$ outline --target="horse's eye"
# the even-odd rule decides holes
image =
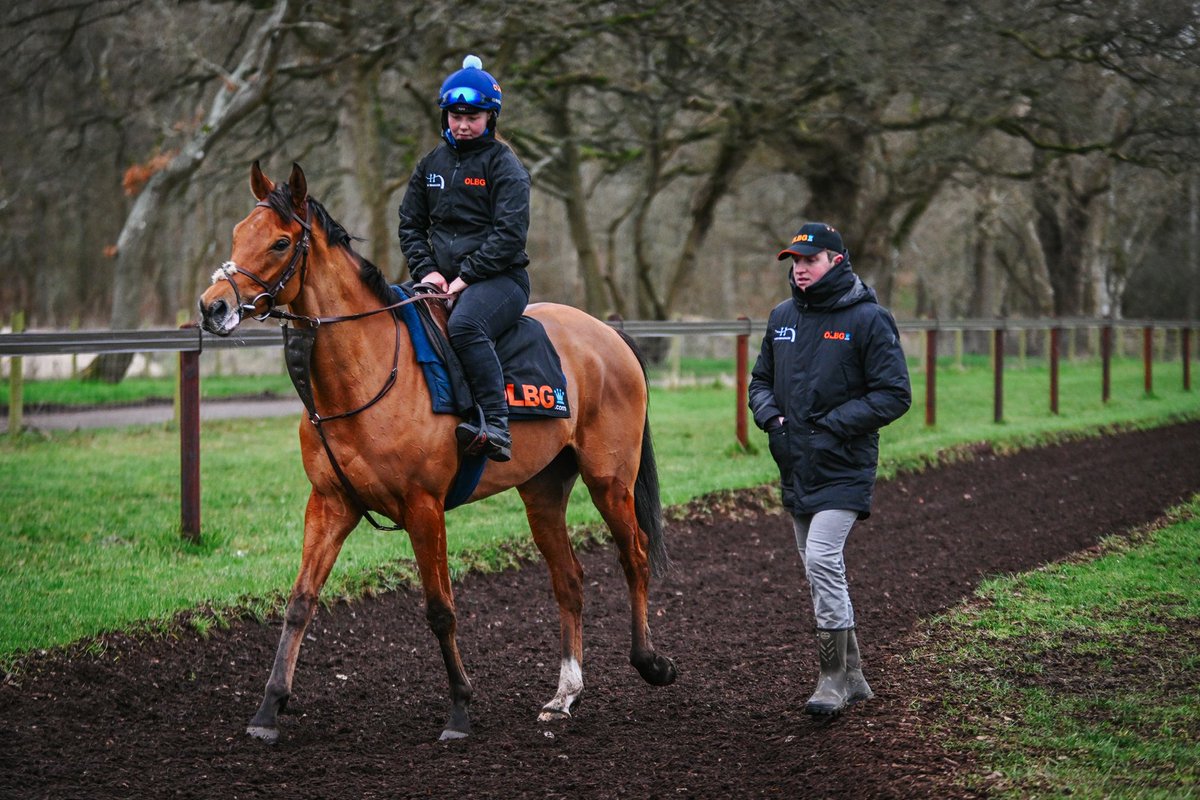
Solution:
[[[290,241],[286,238],[280,238],[272,245],[272,249],[276,251],[283,251],[287,249],[290,245]]]

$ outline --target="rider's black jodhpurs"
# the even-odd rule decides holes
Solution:
[[[502,370],[495,352],[494,340],[498,336],[517,322],[528,302],[528,291],[515,279],[503,273],[494,277],[470,285],[456,298],[448,322],[448,331],[450,342],[460,360],[476,401],[483,411],[485,418],[507,417],[508,404],[505,396]]]

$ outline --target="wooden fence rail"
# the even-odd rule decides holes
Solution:
[[[178,383],[181,456],[181,534],[190,541],[200,539],[200,355],[206,350],[282,346],[280,332],[269,327],[241,330],[229,338],[211,336],[192,324],[173,329],[126,331],[80,331],[26,332],[0,333],[0,357],[10,357],[10,417],[10,432],[20,431],[22,359],[28,356],[73,354],[178,352]],[[964,332],[991,334],[994,392],[993,421],[1003,422],[1003,383],[1006,335],[1015,331],[1020,337],[1020,356],[1024,359],[1026,331],[1046,331],[1050,382],[1050,411],[1059,413],[1059,365],[1062,334],[1070,331],[1070,349],[1075,349],[1074,331],[1098,331],[1102,371],[1101,402],[1110,400],[1114,330],[1141,330],[1145,394],[1152,394],[1155,331],[1178,331],[1184,391],[1191,391],[1191,337],[1200,322],[1090,319],[987,319],[945,321],[926,320],[898,322],[899,331],[924,335],[925,424],[936,425],[936,370],[939,333],[953,332],[960,357]],[[746,396],[751,336],[762,337],[767,323],[743,317],[729,321],[639,321],[609,320],[609,324],[634,337],[736,336],[735,436],[740,447],[749,448]]]

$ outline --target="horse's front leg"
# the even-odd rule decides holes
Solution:
[[[358,523],[360,516],[342,497],[325,497],[314,490],[310,495],[306,510],[304,541],[300,568],[287,605],[284,624],[273,665],[261,705],[247,728],[247,734],[273,744],[279,737],[278,716],[284,709],[291,694],[293,675],[305,631],[316,612],[319,593],[328,577],[346,538]]]
[[[447,560],[444,511],[442,503],[429,496],[420,499],[409,497],[409,511],[405,523],[413,548],[425,596],[427,621],[438,640],[448,677],[451,700],[451,707],[447,723],[440,737],[441,740],[464,738],[470,734],[469,706],[472,695],[472,688],[461,659],[456,640],[456,613]]]

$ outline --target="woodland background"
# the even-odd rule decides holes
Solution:
[[[174,324],[228,254],[232,225],[251,210],[247,168],[257,158],[277,180],[299,161],[315,195],[360,241],[356,248],[396,280],[407,277],[396,240],[396,210],[416,160],[438,142],[437,87],[474,52],[505,89],[499,128],[534,176],[534,216],[529,245],[535,297],[635,319],[763,317],[786,291],[776,254],[803,220],[822,219],[842,230],[857,270],[899,317],[1094,316],[1195,319],[1200,308],[1200,4],[1186,0],[818,0],[669,0],[665,2],[273,0],[38,0],[7,4],[0,33],[0,322],[21,309],[30,328],[133,328]]]

